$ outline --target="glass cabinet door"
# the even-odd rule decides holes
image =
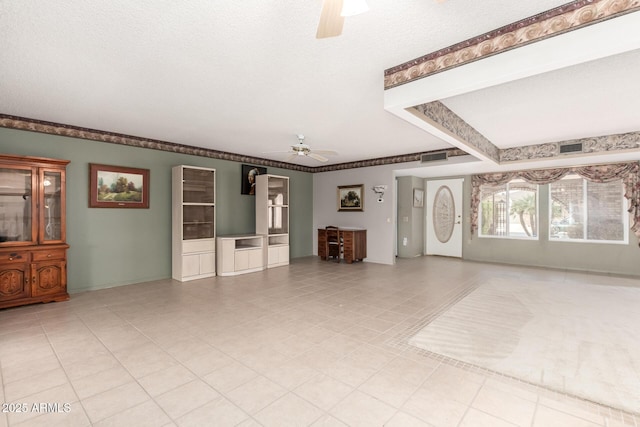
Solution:
[[[185,205],[183,208],[183,240],[212,238],[215,237],[215,217],[214,219],[215,212],[213,206],[201,205]]]
[[[53,170],[42,170],[40,178],[41,193],[42,195],[40,215],[40,221],[41,227],[40,234],[42,242],[63,241],[65,237],[63,223],[65,204],[63,175],[61,171]]]
[[[36,232],[34,220],[36,205],[33,201],[36,177],[35,169],[29,168],[15,168],[8,166],[0,167],[0,245],[14,245],[18,242],[34,243],[36,239]]]
[[[183,168],[183,203],[215,203],[215,187],[214,172],[210,170],[193,169],[189,168]]]
[[[268,186],[268,203],[271,205],[288,205],[288,182],[286,179],[277,177],[269,177]]]

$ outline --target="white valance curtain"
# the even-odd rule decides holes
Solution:
[[[474,234],[478,226],[478,216],[482,185],[488,185],[495,186],[504,184],[516,178],[522,179],[529,183],[542,185],[557,181],[569,174],[576,174],[592,182],[604,183],[619,180],[623,181],[625,188],[625,197],[629,202],[629,209],[632,219],[631,229],[640,240],[640,165],[637,161],[628,163],[622,163],[549,169],[516,171],[473,175],[472,180],[471,209],[471,233]]]

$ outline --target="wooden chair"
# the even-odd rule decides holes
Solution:
[[[327,260],[331,257],[336,258],[336,262],[340,262],[341,258],[342,250],[342,245],[339,233],[338,227],[334,226],[325,226],[326,234],[326,248]]]

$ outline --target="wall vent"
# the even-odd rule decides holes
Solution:
[[[436,161],[440,161],[447,160],[448,158],[448,152],[446,151],[440,151],[442,152],[438,152],[426,153],[421,155],[421,163],[427,163]]]
[[[573,143],[575,144],[570,144],[560,145],[560,154],[571,153],[582,152],[583,150],[583,144],[581,143]]]

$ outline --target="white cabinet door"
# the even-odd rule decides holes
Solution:
[[[261,248],[259,249],[254,249],[246,251],[248,254],[248,268],[258,268],[263,266],[263,253]]]
[[[210,252],[208,253],[204,253],[200,254],[199,259],[199,264],[200,274],[208,274],[215,273],[215,252]]]
[[[190,255],[183,255],[182,260],[182,276],[184,277],[195,276],[199,274],[200,268],[200,258],[198,254],[194,254]]]
[[[239,251],[235,251],[235,266],[234,270],[237,272],[238,271],[244,270],[249,268],[249,252],[251,251],[245,250],[241,250]]]
[[[268,247],[268,265],[273,265],[278,263],[279,257],[279,247]]]
[[[289,246],[287,245],[285,246],[280,246],[278,252],[278,263],[289,263]]]
[[[235,267],[234,255],[235,249],[235,241],[231,240],[222,240],[217,250],[218,252],[218,267],[221,273],[230,273],[234,271]]]
[[[289,263],[289,245],[283,245],[285,246],[279,245],[281,246],[270,246],[268,249],[268,266],[287,264]]]

